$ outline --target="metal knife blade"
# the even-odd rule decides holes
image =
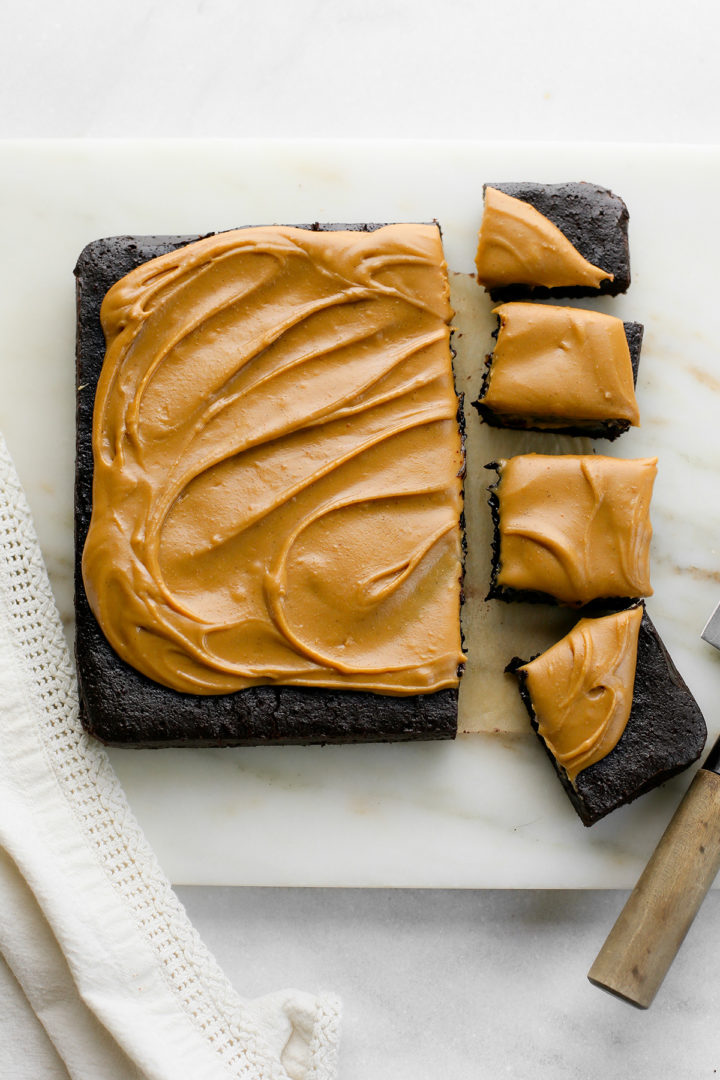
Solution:
[[[715,648],[720,649],[720,602],[708,620],[702,632],[701,637]]]

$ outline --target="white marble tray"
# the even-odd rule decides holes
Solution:
[[[30,498],[60,609],[71,631],[74,302],[72,268],[81,246],[95,237],[117,233],[203,232],[258,221],[440,220],[458,313],[460,388],[476,394],[482,357],[489,347],[489,303],[470,278],[484,181],[590,179],[616,189],[629,204],[634,282],[627,298],[599,303],[603,309],[647,324],[638,390],[644,426],[612,445],[611,453],[660,457],[654,504],[653,578],[656,592],[648,607],[708,720],[712,739],[719,730],[720,657],[699,639],[700,629],[720,594],[720,309],[716,294],[716,248],[720,240],[720,151],[704,148],[459,143],[197,142],[45,142],[0,143],[0,423]],[[519,652],[557,634],[539,611],[483,603],[487,521],[477,478],[468,484],[470,546],[468,626],[472,655],[462,692],[463,726],[476,729],[453,744],[183,751],[110,751],[128,796],[167,872],[179,884],[219,884],[486,887],[625,887],[632,884],[690,777],[681,777],[588,830],[579,823],[535,740],[527,734],[513,688],[498,673],[511,641]],[[474,478],[489,457],[547,443],[542,438],[487,432],[469,410],[469,464]]]

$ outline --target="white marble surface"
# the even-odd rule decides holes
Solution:
[[[699,638],[717,572],[715,538],[720,532],[719,486],[713,463],[720,460],[720,427],[714,424],[720,330],[713,286],[714,251],[697,239],[704,230],[720,236],[715,192],[720,184],[720,152],[712,148],[639,147],[617,144],[555,146],[444,141],[93,142],[7,142],[0,146],[0,220],[7,258],[0,262],[0,424],[28,494],[58,602],[72,634],[73,309],[71,267],[86,241],[112,233],[201,232],[240,223],[286,220],[440,220],[456,309],[457,379],[469,402],[479,389],[483,359],[491,345],[492,303],[471,277],[483,182],[488,176],[590,177],[622,193],[630,206],[634,280],[628,296],[596,304],[647,326],[637,389],[643,425],[599,452],[660,458],[653,504],[653,596],[648,605],[675,660],[704,709],[713,737],[720,728],[715,693],[720,657]],[[634,882],[688,778],[678,780],[587,830],[579,824],[528,725],[513,679],[502,673],[511,655],[532,655],[559,637],[574,619],[551,607],[486,603],[491,530],[485,463],[525,449],[583,449],[585,441],[491,430],[468,408],[466,497],[468,552],[464,617],[468,663],[460,693],[460,726],[467,734],[452,744],[110,752],[133,807],[173,880],[187,884],[462,887],[628,887]],[[693,261],[692,285],[676,269]],[[674,313],[692,306],[694,325]],[[44,318],[36,318],[41,288]],[[685,199],[672,198],[682,181]]]
[[[428,0],[280,0],[268,5],[237,4],[235,0],[104,0],[71,0],[62,6],[41,0],[7,8],[0,43],[0,136],[328,136],[435,137],[719,143],[717,8],[704,0],[683,3],[608,0],[601,8],[558,0],[517,0],[511,5],[452,0],[442,10]],[[618,892],[395,892],[181,888],[180,895],[240,989],[249,993],[292,982],[309,988],[327,984],[343,993],[346,1011],[342,1080],[423,1080],[437,1075],[597,1080],[612,1076],[710,1078],[719,1067],[716,1026],[720,982],[711,958],[720,912],[720,893],[709,897],[650,1013],[638,1013],[588,987],[583,976],[622,903]],[[42,1069],[17,1060],[11,1072],[17,1080],[57,1075],[47,1055]],[[693,258],[681,267],[692,322]],[[707,606],[715,601],[714,588],[706,586]]]
[[[501,1080],[667,1080],[712,1080],[719,1069],[717,1025],[720,991],[711,956],[720,916],[720,892],[710,895],[650,1011],[637,1010],[591,986],[585,979],[588,955],[594,955],[621,907],[624,892],[516,891],[217,890],[198,898],[196,890],[181,888],[179,893],[195,920],[202,919],[206,938],[229,969],[245,972],[245,982],[254,994],[286,980],[336,988],[345,1002],[345,1020],[340,1072],[342,1080]]]

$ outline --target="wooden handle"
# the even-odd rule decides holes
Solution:
[[[590,970],[587,977],[593,984],[609,991],[642,1008],[650,1005],[720,867],[720,774],[700,768]]]

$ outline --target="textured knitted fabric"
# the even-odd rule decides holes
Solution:
[[[134,818],[103,748],[81,730],[74,672],[26,501],[4,442],[0,441],[0,950],[71,1077],[87,1080],[242,1078],[246,1080],[331,1080],[335,1077],[340,1006],[333,996],[284,991],[249,1001],[238,996],[192,926]]]

